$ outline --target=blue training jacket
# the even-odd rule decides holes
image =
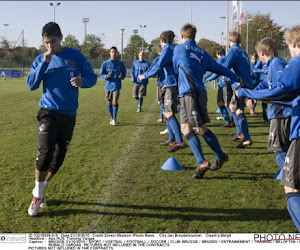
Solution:
[[[177,82],[172,63],[172,59],[174,48],[175,47],[171,44],[166,44],[163,48],[160,56],[156,63],[152,65],[151,69],[147,71],[144,75],[146,79],[154,76],[159,72],[160,72],[159,77],[159,82],[167,87],[170,87],[177,86]]]
[[[253,90],[271,89],[277,86],[279,78],[282,73],[285,66],[286,66],[286,62],[283,59],[279,58],[273,58],[268,61],[267,66],[268,71],[267,76],[264,81],[263,81]],[[292,115],[292,111],[291,107],[288,107],[277,104],[271,104],[268,110],[268,119],[275,119],[286,118]],[[251,93],[246,90],[242,90],[241,93]]]
[[[134,61],[131,69],[131,79],[133,83],[140,84],[146,84],[148,83],[148,79],[143,79],[141,82],[138,77],[140,75],[146,74],[144,73],[150,68],[150,64],[146,61],[144,59],[141,63],[139,60],[135,60],[137,61]]]
[[[239,77],[229,70],[222,66],[217,63],[209,54],[198,46],[194,40],[190,40],[182,44],[176,46],[174,51],[173,60],[173,64],[175,73],[178,74],[178,78],[179,96],[182,97],[187,93],[197,92],[200,93],[206,93],[206,89],[203,83],[203,76],[206,71],[211,71],[221,75],[229,76],[233,80],[239,82]]]
[[[250,63],[250,71],[252,83],[253,86],[257,86],[260,82],[260,75],[262,74],[255,72],[254,71],[255,66],[252,62],[251,60]]]
[[[258,73],[259,75],[260,82],[264,80],[266,78],[267,74],[268,67],[266,63],[264,63],[259,59],[255,65],[254,68],[255,73]]]
[[[63,47],[63,49],[60,53],[52,55],[50,63],[44,61],[44,54],[40,54],[34,61],[32,64],[31,69],[26,81],[29,90],[34,90],[39,88],[41,82],[43,81],[43,90],[42,97],[39,103],[40,107],[58,112],[59,113],[67,115],[75,116],[78,108],[78,88],[71,85],[70,81],[71,77],[75,77],[80,76],[83,84],[82,88],[89,88],[95,85],[97,81],[97,77],[94,72],[90,64],[80,51],[69,47]]]
[[[158,86],[164,87],[162,86],[164,86],[163,82],[164,78],[164,76],[160,77],[160,71],[158,71],[157,74],[158,78],[156,84]],[[155,64],[156,64],[159,59],[159,56],[155,58],[149,68],[148,71],[150,71]]]
[[[244,85],[243,87],[251,89],[252,89],[256,86],[253,86],[250,73],[250,61],[248,55],[245,50],[238,45],[239,44],[235,44],[230,47],[226,56],[226,59],[223,65],[224,66],[229,69],[233,68],[234,72],[240,77],[242,78]],[[233,84],[231,88],[235,88],[240,87],[236,84]]]
[[[219,76],[218,74],[210,72],[206,72],[204,76],[204,80],[203,82],[204,84],[217,78],[218,76],[218,80],[217,85],[219,87],[225,87],[226,85],[226,84],[222,79],[223,76]],[[225,62],[226,58],[225,55],[222,55],[219,59],[218,57],[217,63],[221,65]]]
[[[250,92],[248,91],[250,90],[238,89],[238,96],[247,96],[251,93],[252,96],[255,96],[255,99],[260,99],[264,100],[269,99],[273,99],[280,100],[281,96],[283,98],[289,95],[295,97],[292,102],[292,116],[291,127],[290,140],[296,139],[299,140],[300,138],[300,99],[298,95],[300,88],[300,70],[299,72],[300,64],[300,53],[298,55],[290,59],[279,78],[276,86],[270,89],[255,90]],[[283,100],[281,103],[285,103]]]
[[[107,59],[109,60],[104,61],[101,66],[99,77],[105,80],[105,90],[108,91],[113,91],[120,90],[121,88],[121,79],[118,78],[119,75],[122,74],[122,81],[126,76],[126,69],[123,62],[119,60],[113,61],[110,60],[112,59]],[[107,78],[107,73],[111,73],[111,77]]]

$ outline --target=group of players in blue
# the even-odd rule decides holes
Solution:
[[[173,42],[175,35],[171,30],[162,32],[160,36],[161,53],[150,66],[144,59],[143,51],[139,55],[139,59],[133,63],[131,74],[134,85],[133,96],[139,101],[138,112],[142,109],[143,98],[146,94],[146,88],[149,78],[158,74],[158,84],[163,94],[163,112],[169,133],[169,140],[163,144],[172,146],[171,153],[186,146],[181,134],[185,136],[197,162],[197,168],[192,178],[198,179],[202,178],[207,170],[219,170],[229,159],[227,154],[223,152],[216,136],[206,125],[210,121],[207,110],[207,93],[204,83],[204,76],[207,71],[215,73],[219,78],[218,103],[223,113],[229,111],[237,129],[235,140],[242,140],[236,147],[243,148],[252,144],[244,111],[246,98],[250,104],[254,100],[262,100],[272,103],[267,114],[270,121],[270,136],[268,148],[275,151],[278,164],[280,168],[281,183],[285,188],[289,214],[300,232],[300,174],[299,167],[300,157],[297,153],[300,148],[300,125],[299,121],[300,107],[299,93],[300,85],[300,26],[295,26],[285,32],[285,38],[290,50],[292,58],[288,63],[278,57],[275,41],[270,38],[263,39],[257,44],[256,48],[259,58],[267,67],[265,80],[256,84],[250,67],[250,61],[247,53],[239,45],[241,40],[240,33],[232,32],[229,36],[230,49],[225,57],[222,51],[217,52],[219,58],[217,62],[195,43],[195,38],[197,30],[193,24],[184,24],[181,29],[181,44],[174,47]],[[61,46],[62,36],[59,26],[55,23],[51,22],[43,26],[42,35],[47,51],[36,58],[27,79],[27,85],[30,90],[38,89],[43,80],[43,92],[38,115],[38,123],[39,149],[36,163],[35,180],[35,186],[32,192],[33,198],[27,213],[31,216],[37,215],[40,207],[46,206],[43,192],[47,184],[56,173],[62,164],[72,137],[78,105],[78,87],[89,88],[96,84],[97,78],[91,66],[84,56],[79,51]],[[122,61],[116,59],[117,49],[113,46],[110,50],[110,59],[102,63],[99,76],[105,80],[105,89],[111,125],[117,125],[116,121],[121,84],[126,75],[126,70]],[[201,135],[215,154],[215,159],[212,164],[205,159],[197,133]],[[175,115],[179,98],[180,104],[180,125]]]

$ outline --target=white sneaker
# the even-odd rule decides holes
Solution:
[[[113,120],[111,119],[110,119],[110,125],[114,125],[112,124]]]
[[[160,134],[163,134],[161,135],[166,134],[168,133],[168,129],[164,129],[166,130],[160,132]]]
[[[117,124],[116,120],[112,120],[112,123],[111,123],[113,126],[117,125]]]
[[[42,202],[42,199],[37,197],[33,197],[33,199],[28,209],[28,214],[31,216],[35,216],[37,215]]]
[[[43,196],[42,201],[40,207],[42,208],[46,208],[48,206],[46,202],[44,197]]]
[[[141,112],[141,109],[139,108],[138,107],[137,112]]]
[[[47,207],[48,206],[46,202],[44,197],[43,196],[42,201],[40,207],[43,208]],[[34,196],[34,188],[32,191],[32,195]]]
[[[217,120],[225,120],[225,118],[221,116],[220,117],[216,117]]]

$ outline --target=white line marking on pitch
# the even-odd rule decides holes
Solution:
[[[101,220],[103,216],[102,214],[106,209],[105,203],[106,205],[110,202],[112,194],[114,193],[118,185],[120,179],[123,176],[126,169],[125,167],[130,157],[130,154],[134,148],[137,142],[140,138],[140,136],[146,127],[147,126],[139,126],[137,130],[133,133],[130,140],[127,144],[116,163],[112,172],[112,174],[106,182],[107,186],[102,190],[100,199],[97,203],[101,204],[97,209],[97,213],[99,213],[96,220],[91,221],[86,227],[87,227],[85,231],[89,232],[97,227],[97,225]],[[149,112],[145,117],[143,121],[146,124],[150,122],[151,112]],[[156,99],[151,106],[150,111],[154,110],[157,105]]]

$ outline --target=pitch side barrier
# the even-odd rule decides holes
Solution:
[[[15,69],[0,69],[0,77],[5,79],[5,78],[9,77],[10,78],[22,78],[24,74],[23,70]]]

